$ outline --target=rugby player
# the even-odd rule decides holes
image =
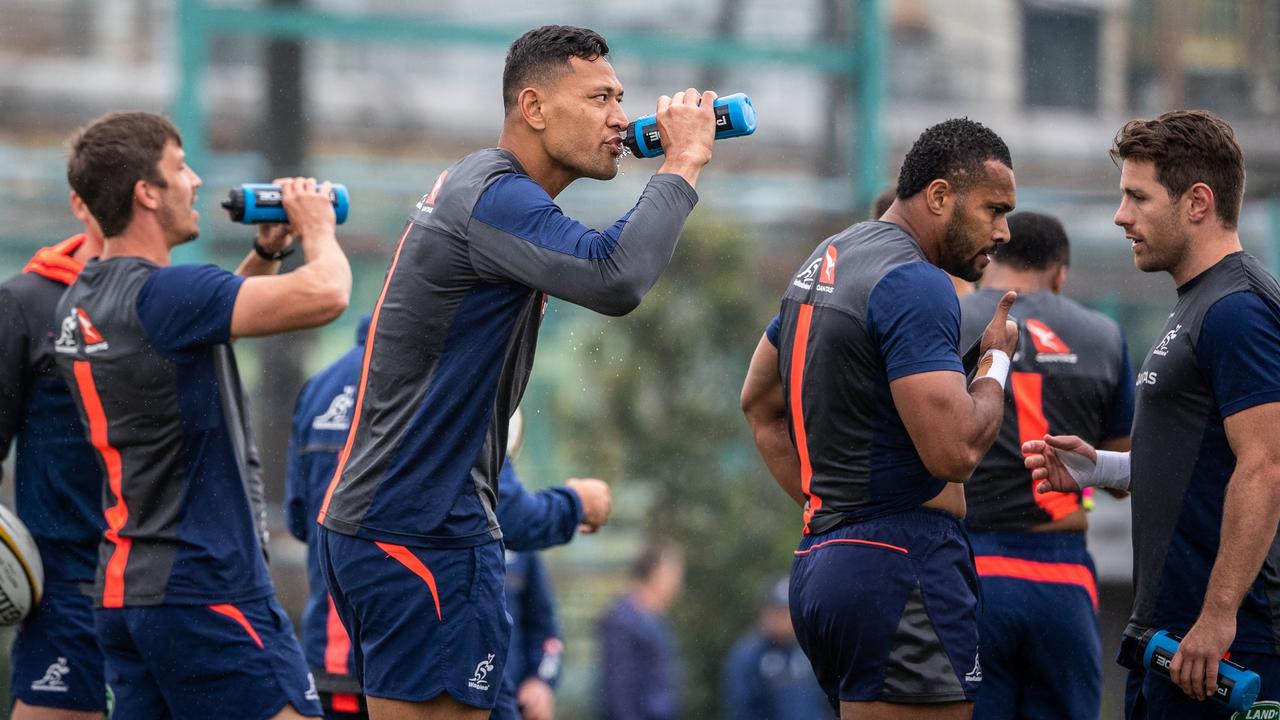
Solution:
[[[964,487],[968,512],[965,519],[983,592],[983,610],[979,621],[983,674],[973,715],[980,720],[1066,717],[1075,720],[1096,720],[1101,709],[1102,671],[1095,569],[1085,541],[1087,522],[1081,492],[1036,494],[1021,451],[1022,441],[1042,438],[1047,432],[1075,434],[1106,450],[1127,451],[1133,412],[1133,378],[1124,336],[1117,324],[1061,295],[1069,267],[1069,239],[1060,221],[1048,215],[1021,212],[1008,217],[1011,241],[997,249],[974,294],[961,298],[961,347],[978,339],[998,300],[1009,290],[1018,292],[1017,314],[1022,332],[1019,352],[1013,356],[1001,430],[995,443]]]
[[[995,439],[1003,413],[1003,389],[1019,330],[1007,317],[1017,294],[1004,293],[981,339],[982,359],[972,384],[967,382],[959,347],[960,307],[947,273],[972,281],[980,277],[996,247],[1010,239],[1005,216],[1015,205],[1015,186],[1009,149],[993,131],[968,119],[951,119],[925,130],[904,158],[894,202],[880,220],[858,223],[821,243],[795,276],[782,299],[782,311],[756,347],[740,399],[762,457],[782,488],[804,509],[804,535],[795,554],[790,586],[791,610],[797,634],[822,687],[844,718],[968,718],[981,674],[977,637],[978,583],[960,520],[966,512],[963,485]]]
[[[78,195],[70,194],[72,214],[85,226],[83,232],[37,252],[18,275],[0,284],[0,461],[7,455],[11,441],[16,440],[15,479],[16,511],[35,539],[45,573],[41,603],[20,626],[11,654],[12,720],[85,720],[102,717],[108,706],[102,654],[93,625],[92,602],[79,588],[93,581],[99,539],[106,526],[101,513],[102,476],[67,386],[57,372],[53,342],[57,334],[56,305],[66,287],[74,282],[85,262],[101,253],[103,240],[100,228]]]
[[[318,547],[326,583],[354,647],[372,718],[486,718],[497,698],[511,634],[503,599],[502,533],[495,510],[509,418],[526,386],[545,303],[551,295],[605,314],[620,315],[634,309],[668,264],[685,220],[697,200],[694,185],[712,153],[714,93],[689,89],[658,100],[657,115],[666,157],[632,209],[605,232],[593,230],[564,215],[553,199],[576,178],[612,179],[618,170],[627,118],[621,107],[623,88],[613,71],[604,38],[587,29],[547,25],[527,32],[510,46],[503,74],[504,126],[496,147],[475,152],[445,170],[408,219],[375,308],[350,433],[320,510]]]
[[[357,326],[355,347],[313,376],[302,388],[295,405],[286,477],[286,518],[291,534],[307,544],[308,595],[303,614],[301,632],[304,653],[315,678],[327,719],[332,720],[357,720],[368,717],[367,702],[357,674],[354,649],[329,596],[321,573],[315,520],[350,427],[371,318],[366,315]],[[506,462],[499,477],[498,519],[504,529],[505,565],[510,572],[514,563],[520,576],[532,585],[540,583],[536,556],[530,552],[570,542],[579,526],[592,531],[607,521],[610,509],[609,485],[592,478],[567,480],[564,485],[530,493],[523,487],[510,462]],[[516,720],[518,687],[514,684],[505,684],[492,717]],[[514,454],[522,437],[519,410],[512,418],[508,449]],[[538,663],[525,661],[534,673]],[[513,639],[520,630],[513,626]],[[513,583],[507,582],[508,596]]]
[[[193,206],[201,178],[185,163],[180,134],[163,116],[131,111],[106,115],[79,132],[72,142],[67,178],[100,225],[105,239],[101,258],[89,261],[57,305],[60,332],[54,344],[59,369],[69,385],[107,480],[103,493],[106,521],[94,587],[95,625],[105,653],[107,681],[117,697],[113,718],[291,718],[321,715],[315,689],[288,620],[275,599],[256,522],[242,392],[230,343],[233,338],[266,335],[325,324],[345,310],[351,288],[351,271],[334,235],[335,220],[327,186],[305,178],[279,179],[290,225],[264,226],[236,276],[211,265],[170,265],[171,249],[197,238],[199,217]],[[297,235],[307,262],[294,272],[276,276],[280,258]]]
[[[1113,219],[1130,241],[1136,267],[1145,272],[1167,272],[1176,284],[1178,298],[1163,331],[1146,356],[1137,377],[1131,453],[1107,452],[1075,436],[1049,436],[1025,443],[1026,463],[1044,491],[1096,486],[1131,490],[1136,597],[1117,661],[1130,669],[1126,701],[1127,718],[1230,718],[1232,710],[1205,699],[1216,689],[1218,661],[1225,656],[1262,676],[1261,700],[1280,700],[1280,549],[1275,536],[1280,517],[1280,446],[1271,433],[1280,421],[1280,285],[1258,260],[1243,251],[1238,232],[1245,179],[1244,155],[1229,124],[1210,112],[1193,110],[1168,112],[1152,120],[1132,120],[1119,130],[1110,154],[1121,167],[1121,203]],[[1185,637],[1169,668],[1173,682],[1143,670],[1138,651],[1147,630],[1166,630]]]

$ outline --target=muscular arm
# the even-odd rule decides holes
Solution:
[[[542,188],[527,176],[512,174],[498,179],[486,190],[474,208],[468,236],[472,263],[480,276],[497,281],[514,281],[606,315],[623,315],[634,309],[669,264],[685,221],[697,200],[697,194],[685,179],[675,174],[654,174],[633,209],[605,232],[596,231],[564,215]]]
[[[803,506],[806,500],[801,484],[799,457],[790,436],[783,387],[779,373],[778,350],[766,336],[762,336],[752,357],[740,396],[741,408],[751,429],[756,447],[767,467],[779,485],[798,505]]]
[[[316,187],[314,181],[299,179],[281,181],[283,200],[293,227],[301,238],[305,265],[283,275],[255,275],[246,279],[236,300],[231,329],[232,337],[254,337],[319,326],[333,320],[346,309],[351,290],[352,276],[349,264],[337,242],[334,232],[334,211],[328,198],[327,185]],[[247,260],[251,268],[266,269],[255,261]]]
[[[923,463],[933,476],[951,482],[965,482],[993,444],[1003,419],[1004,390],[995,379],[980,377],[966,387],[966,377],[960,372],[942,369],[902,375],[890,381],[890,392],[901,419]],[[994,315],[982,337],[982,353],[996,347],[1011,355],[1016,347],[1017,326],[1006,318],[1017,295],[1008,292],[998,304]],[[911,327],[893,329],[896,345],[913,343]],[[888,355],[907,354],[890,343]]]

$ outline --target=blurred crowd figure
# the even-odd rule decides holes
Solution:
[[[756,625],[736,641],[725,663],[722,674],[721,695],[726,720],[818,720],[836,717],[830,704],[817,682],[810,663],[799,646],[794,633],[788,599],[788,577],[774,577],[766,584]]]
[[[604,720],[672,720],[681,717],[679,694],[680,666],[677,647],[667,614],[682,589],[684,578],[684,562],[682,550],[670,540],[656,540],[647,545],[632,563],[630,588],[607,609],[599,621],[601,652],[599,667],[600,717]]]

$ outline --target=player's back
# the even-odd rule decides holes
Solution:
[[[212,266],[161,267],[137,257],[123,257],[90,262],[59,303],[60,333],[55,345],[61,374],[73,388],[81,414],[107,473],[107,531],[101,546],[95,599],[104,607],[240,602],[270,596],[273,590],[265,566],[246,484],[248,475],[241,388],[229,340],[231,310],[241,279]]]
[[[1020,294],[1011,315],[1019,322],[1021,333],[1019,348],[1012,359],[1002,426],[996,441],[965,486],[968,511],[965,524],[973,531],[1021,531],[1063,517],[1080,509],[1080,493],[1035,493],[1030,476],[1023,463],[1022,443],[1051,433],[1076,435],[1093,444],[1129,435],[1133,402],[1132,376],[1126,344],[1118,325],[1106,317],[1050,290]],[[962,298],[961,347],[967,347],[980,338],[1004,290],[983,289]]]

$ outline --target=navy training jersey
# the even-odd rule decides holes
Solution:
[[[597,232],[566,216],[508,150],[490,149],[473,153],[447,169],[411,215],[389,269],[374,313],[350,434],[317,519],[330,530],[371,540],[425,547],[467,547],[502,538],[495,509],[509,418],[520,400],[531,371],[538,331],[548,294],[606,314],[623,314],[632,310],[669,263],[684,222],[698,198],[686,181],[674,173],[653,175],[636,205],[607,231]]]
[[[1137,639],[1148,627],[1186,634],[1199,615],[1218,550],[1227,485],[1237,463],[1224,431],[1224,418],[1258,405],[1280,401],[1280,284],[1253,256],[1237,251],[1178,288],[1178,299],[1161,336],[1147,355],[1138,373],[1131,474],[1135,586],[1134,607],[1124,635]],[[1256,531],[1274,537],[1266,561],[1239,609],[1233,652],[1280,653],[1280,547],[1274,538],[1276,527],[1259,527]]]
[[[6,457],[12,440],[17,442],[14,472],[16,512],[33,536],[40,551],[46,586],[73,590],[93,580],[99,539],[105,525],[101,510],[102,476],[92,447],[88,442],[70,391],[56,367],[54,344],[57,331],[56,308],[58,300],[82,268],[72,255],[84,242],[84,235],[77,235],[55,246],[39,250],[21,274],[0,283],[0,461]]]
[[[1081,508],[1080,493],[1036,493],[1021,450],[1022,442],[1050,435],[1077,435],[1092,444],[1129,436],[1134,404],[1133,376],[1125,340],[1117,324],[1104,316],[1049,290],[1019,295],[1013,317],[1018,321],[1022,337],[1012,361],[1005,394],[1003,422],[995,443],[965,485],[968,529],[980,531],[1022,531],[1067,516]],[[1005,290],[984,289],[961,298],[961,348],[979,340]]]
[[[916,508],[942,491],[947,483],[929,474],[903,424],[890,393],[891,380],[930,371],[964,372],[958,347],[960,312],[953,286],[944,271],[930,264],[916,241],[897,225],[879,221],[860,222],[821,243],[793,278],[783,298],[778,331],[780,369],[792,437],[800,459],[802,488],[807,497],[805,533],[822,534],[844,523],[866,520]]]
[[[94,602],[102,607],[236,603],[273,594],[256,525],[241,385],[229,343],[232,311],[243,278],[210,265],[181,265],[162,268],[140,257],[120,257],[90,262],[59,302],[60,334],[55,343],[59,369],[72,388],[81,417],[107,480],[102,495],[107,527],[100,545]]]
[[[356,331],[356,346],[308,380],[300,392],[294,410],[286,479],[286,520],[291,534],[307,544],[307,571],[309,587],[301,624],[302,643],[307,662],[314,672],[321,691],[354,693],[362,691],[354,675],[354,656],[350,641],[332,604],[320,568],[315,519],[349,431],[370,319],[363,317]],[[576,493],[563,486],[528,493],[509,462],[505,463],[501,472],[498,514],[504,532],[504,546],[518,551],[534,551],[569,542],[582,520],[583,507]]]

